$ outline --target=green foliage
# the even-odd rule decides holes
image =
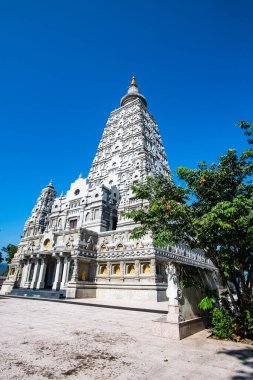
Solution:
[[[237,124],[245,131],[244,134],[249,137],[248,142],[249,144],[253,144],[253,139],[250,137],[253,136],[253,124],[251,124],[246,121],[242,121]]]
[[[200,302],[198,306],[199,306],[200,310],[204,310],[204,311],[208,310],[212,310],[214,305],[217,301],[217,298],[208,296],[207,296],[203,298]]]
[[[1,250],[2,253],[3,251],[6,255],[6,260],[8,264],[10,263],[14,256],[17,251],[18,247],[17,246],[12,244],[8,244],[6,247],[2,247]]]
[[[191,276],[184,275],[180,282],[180,288],[200,288],[204,285],[200,281]]]
[[[212,310],[214,305],[216,301],[214,298],[206,296],[207,297],[205,297],[200,301],[198,305],[200,309],[201,310],[205,311],[209,311]]]
[[[235,334],[240,336],[240,337],[253,339],[253,310],[252,308],[250,309],[241,311],[236,317],[233,326],[233,331]]]
[[[133,210],[124,214],[138,223],[142,224],[134,229],[132,235],[133,238],[139,238],[149,231],[152,231],[155,244],[159,246],[164,246],[170,244],[174,244],[181,240],[187,232],[188,221],[192,210],[186,204],[188,199],[187,190],[175,185],[170,177],[166,177],[162,175],[158,175],[156,178],[148,177],[145,183],[136,185],[132,188],[135,194],[136,198],[146,200],[150,203],[148,209],[143,208],[138,210]]]
[[[234,318],[229,312],[229,311],[223,308],[215,308],[213,311],[212,315],[212,319],[213,333],[218,337],[223,339],[226,338],[231,338],[232,336],[233,331],[232,326],[233,326]]]
[[[243,310],[238,313],[239,314],[233,315],[228,309],[222,308],[215,308],[212,312],[212,319],[213,333],[220,338],[231,338],[232,335],[239,336],[242,338],[246,338],[253,339],[253,309]]]
[[[214,306],[218,301],[218,292],[215,290],[205,287],[205,296],[200,302],[198,306],[199,306],[200,310],[207,311],[211,311],[214,307]]]
[[[240,155],[233,149],[229,149],[226,154],[221,156],[218,162],[209,166],[204,162],[199,163],[196,169],[179,167],[177,171],[181,184],[175,185],[171,177],[166,177],[161,174],[154,178],[148,177],[145,183],[137,184],[132,188],[137,199],[142,200],[143,208],[125,213],[127,217],[131,218],[138,224],[132,234],[132,238],[139,238],[148,232],[152,233],[155,244],[159,246],[173,245],[183,241],[191,248],[202,249],[206,255],[214,264],[218,268],[223,286],[230,298],[230,305],[227,301],[227,308],[232,308],[237,315],[244,310],[249,310],[253,302],[253,181],[253,149],[247,149]],[[248,142],[252,145],[253,125],[243,121],[239,124],[249,138]],[[206,299],[201,306],[206,307],[211,306],[212,300]],[[232,295],[235,290],[236,298]]]

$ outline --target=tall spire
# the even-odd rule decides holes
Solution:
[[[141,100],[145,107],[146,105],[147,107],[147,101],[145,97],[141,94],[140,94],[138,86],[136,80],[135,76],[133,76],[129,87],[128,90],[127,94],[121,99],[120,104],[122,106],[138,98]]]

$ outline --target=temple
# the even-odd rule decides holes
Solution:
[[[193,251],[182,245],[160,248],[155,247],[150,234],[138,240],[130,239],[131,232],[135,225],[133,221],[124,217],[124,211],[144,206],[133,195],[131,187],[136,182],[144,181],[147,176],[154,176],[160,173],[170,176],[170,171],[162,141],[154,118],[147,108],[147,100],[140,92],[134,76],[126,94],[122,97],[119,108],[111,112],[87,178],[80,176],[71,184],[66,194],[61,194],[58,198],[52,181],[43,189],[25,225],[23,234],[14,258],[9,266],[8,276],[2,287],[2,294],[27,294],[28,292],[43,291],[47,294],[60,294],[68,298],[92,298],[146,301],[163,301],[167,299],[166,291],[168,286],[168,265],[182,268],[194,276],[199,275],[205,282],[214,283],[215,267],[205,256],[202,251]]]

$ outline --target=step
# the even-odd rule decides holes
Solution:
[[[23,289],[14,289],[8,294],[22,297],[35,297],[55,299],[61,299],[66,298],[66,290],[61,290],[57,291],[53,290],[41,290]]]

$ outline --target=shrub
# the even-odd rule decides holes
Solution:
[[[226,338],[231,338],[233,332],[232,325],[233,327],[234,318],[229,312],[229,311],[223,308],[215,308],[212,313],[212,319],[213,333],[218,337],[223,339]]]
[[[245,310],[238,314],[235,319],[233,326],[233,332],[241,337],[246,338],[253,339],[253,309],[251,310]]]

